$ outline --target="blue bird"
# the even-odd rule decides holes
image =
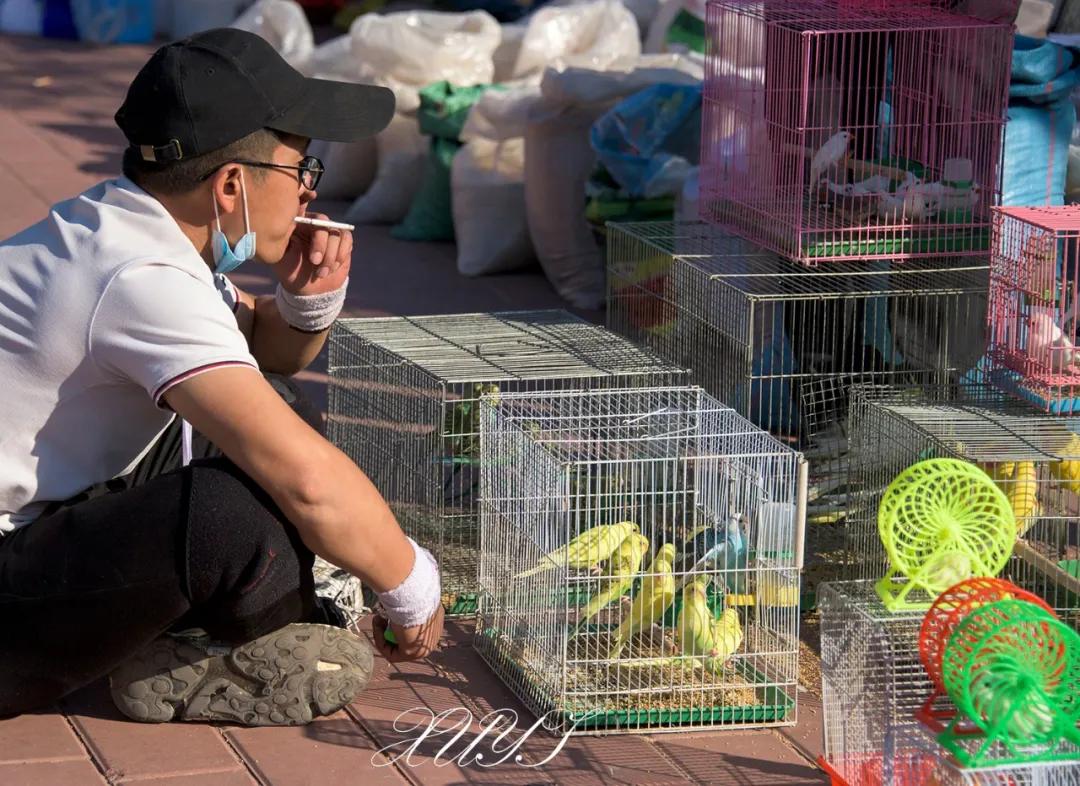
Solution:
[[[684,585],[692,575],[713,570],[733,571],[724,575],[728,590],[734,594],[746,593],[746,571],[748,560],[747,538],[743,531],[748,520],[742,514],[733,516],[723,528],[711,526],[693,533],[686,542],[676,561],[675,572],[685,574],[681,580]]]

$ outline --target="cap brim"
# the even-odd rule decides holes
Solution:
[[[380,86],[307,78],[301,99],[266,124],[267,128],[313,139],[341,142],[353,142],[375,135],[389,125],[395,110],[395,96],[391,90]]]

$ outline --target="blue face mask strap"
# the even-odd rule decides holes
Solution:
[[[251,234],[249,218],[248,205],[246,195],[246,188],[242,167],[239,174],[241,189],[242,204],[244,217],[244,224],[245,236]],[[214,209],[216,226],[217,231],[225,236],[221,228],[219,209],[217,204],[216,195],[212,195],[212,204]],[[255,251],[255,240],[253,237],[251,252],[253,255]]]

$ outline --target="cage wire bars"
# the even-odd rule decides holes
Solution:
[[[853,384],[947,384],[961,379],[982,358],[986,346],[979,326],[987,313],[988,266],[971,257],[959,265],[940,259],[917,260],[898,266],[880,260],[809,271],[708,223],[656,223],[611,224],[608,230],[608,327],[691,372],[691,379],[756,424],[802,449],[810,463],[809,514],[816,521],[833,521],[845,512],[848,391]],[[830,533],[816,526],[810,529],[810,556],[829,550]]]
[[[804,513],[805,466],[800,456],[695,386],[498,396],[482,404],[481,597],[474,645],[498,676],[551,728],[575,733],[656,731],[789,724],[795,721],[801,550]],[[639,538],[639,554],[626,556],[625,545],[599,568],[607,550],[589,554],[584,561],[543,557],[604,525],[630,528],[618,536]],[[691,635],[684,619],[699,619],[699,635]]]
[[[701,182],[702,218],[736,228],[746,238],[805,265],[864,258],[909,259],[928,256],[985,254],[990,241],[989,207],[1000,198],[1000,150],[1005,118],[1012,40],[1011,25],[991,23],[934,8],[929,4],[795,0],[713,0],[708,6]]]
[[[481,393],[677,384],[685,379],[685,372],[601,328],[562,310],[337,320],[330,338],[328,437],[363,469],[387,500],[405,532],[434,553],[442,571],[445,604],[450,614],[475,613],[479,543],[476,501],[479,478],[479,438],[478,401]]]
[[[849,577],[878,580],[887,572],[887,561],[878,531],[877,512],[884,491],[897,475],[911,465],[928,458],[954,458],[975,463],[990,473],[1007,497],[1017,518],[1019,534],[1010,559],[1000,576],[1044,599],[1069,626],[1080,628],[1080,485],[1072,476],[1080,477],[1080,424],[1030,409],[1026,404],[1006,398],[989,386],[973,385],[951,389],[889,388],[864,387],[857,390],[852,408],[850,506],[848,526]]]
[[[1017,207],[995,208],[991,274],[989,319],[991,378],[994,383],[1041,408],[1056,414],[1080,414],[1080,319],[1080,206],[1056,207]]]

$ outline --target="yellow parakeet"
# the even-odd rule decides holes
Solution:
[[[661,618],[674,599],[676,590],[672,564],[676,553],[674,544],[667,543],[662,546],[647,571],[637,595],[634,599],[628,614],[620,624],[615,633],[608,657],[616,659],[631,636],[650,627],[653,623]]]
[[[620,597],[631,588],[634,579],[641,569],[643,560],[650,547],[649,539],[635,532],[630,534],[624,539],[610,559],[598,592],[590,599],[578,620],[574,635],[593,617],[614,600]]]
[[[686,655],[711,655],[715,649],[715,643],[713,639],[713,621],[711,612],[708,606],[706,590],[707,581],[699,577],[684,587],[682,597],[682,606],[677,620],[676,637],[682,652]]]
[[[713,622],[712,638],[714,645],[714,650],[710,653],[710,657],[706,662],[706,667],[715,674],[719,674],[724,664],[741,646],[743,639],[743,633],[737,611],[734,607],[727,607],[718,619]]]
[[[563,546],[543,556],[537,566],[514,575],[518,579],[528,577],[545,571],[560,568],[583,570],[591,568],[610,558],[617,548],[630,534],[638,532],[637,524],[628,521],[615,524],[596,526],[579,535]]]
[[[1080,460],[1072,459],[1049,464],[1050,475],[1068,490],[1080,495]],[[1068,444],[1061,453],[1065,455],[1080,456],[1080,435],[1073,433],[1070,437]]]

